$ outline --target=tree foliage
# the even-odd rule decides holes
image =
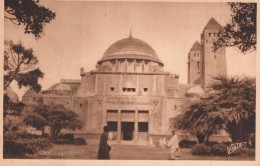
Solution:
[[[172,125],[176,128],[196,135],[199,141],[199,142],[208,141],[210,135],[221,129],[225,129],[229,133],[231,137],[233,142],[244,141],[248,141],[249,137],[251,133],[255,133],[255,117],[256,95],[256,90],[255,79],[251,78],[242,78],[232,77],[228,78],[222,77],[216,77],[214,82],[208,87],[208,91],[206,92],[206,96],[196,103],[190,105],[188,109],[172,119]]]
[[[200,102],[194,103],[189,107],[189,109],[178,115],[174,118],[172,119],[173,125],[173,127],[192,134],[196,135],[199,142],[200,144],[204,141],[208,141],[208,140],[213,133],[218,130],[223,128],[223,124],[222,115],[217,112],[217,108],[213,105],[207,100],[201,100]]]
[[[5,16],[4,17],[9,20],[16,25],[21,25],[22,23],[25,27],[25,29],[24,33],[31,34],[33,34],[36,38],[40,38],[42,33],[43,33],[43,28],[45,27],[46,23],[50,23],[51,20],[55,19],[56,14],[47,8],[43,6],[39,5],[39,0],[5,0],[4,7],[5,12]]]
[[[17,81],[19,88],[23,86],[28,87],[38,92],[39,91],[41,90],[41,86],[38,82],[39,78],[43,78],[44,74],[41,70],[37,67],[38,61],[37,57],[33,54],[33,50],[31,49],[27,49],[23,46],[21,42],[20,42],[16,44],[12,42],[14,41],[5,41],[4,60],[4,89],[6,89],[14,80]]]
[[[51,104],[53,105],[46,105],[36,106],[33,109],[32,113],[27,116],[24,120],[24,122],[28,125],[36,128],[37,129],[42,130],[44,135],[44,128],[48,126],[50,129],[52,136],[56,138],[59,134],[62,129],[76,130],[81,128],[81,123],[78,119],[78,115],[74,112],[65,108],[64,106],[60,105],[55,105]]]
[[[244,78],[230,77],[232,78],[217,77],[215,82],[209,86],[209,92],[213,93],[214,97],[211,99],[213,104],[217,106],[219,111],[223,114],[223,118],[225,127],[234,142],[243,141],[247,141],[251,133],[255,133],[255,128],[256,94],[256,83],[254,78],[250,78],[248,77]]]
[[[256,49],[256,16],[257,4],[255,3],[245,3],[231,2],[233,3],[228,3],[231,9],[232,14],[231,15],[232,19],[230,23],[223,27],[218,34],[219,39],[214,43],[214,49],[216,50],[221,47],[224,46],[233,46],[237,47],[242,51],[240,52],[245,53],[249,51],[255,51]]]
[[[4,94],[4,98],[3,111],[4,119],[7,115],[16,116],[20,116],[25,106],[26,105],[21,102],[16,103],[10,100],[8,96],[6,95],[8,94]]]

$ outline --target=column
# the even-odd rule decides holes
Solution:
[[[118,121],[117,126],[117,140],[120,144],[121,136],[121,110],[118,110],[118,117],[117,121],[118,119],[117,123]]]
[[[118,64],[118,59],[116,59],[116,63],[115,66],[116,64],[115,71],[118,72],[118,66],[119,62]]]
[[[94,75],[96,76],[95,79],[95,94],[97,94],[98,84],[98,74]]]
[[[103,104],[101,106],[102,120],[102,128],[103,130],[103,126],[107,126],[108,125],[107,122],[107,108],[106,110],[107,107],[105,103],[103,101]]]
[[[142,65],[141,63],[142,67],[142,74],[144,71],[144,67],[145,63],[144,65],[144,60],[142,60]]]
[[[107,82],[106,84],[107,80],[107,77],[109,76],[105,75],[100,75],[103,76],[105,80],[104,79],[103,89],[103,93],[102,91],[103,95],[106,94],[107,88],[106,90],[107,86]]]
[[[88,102],[90,101],[88,100],[86,101],[88,105],[86,106],[88,107],[87,110],[87,129],[88,131],[91,130],[91,123],[92,125],[91,120],[91,115],[90,108],[90,104],[88,104],[92,101]],[[83,100],[79,100],[81,104],[82,102],[83,104]]]
[[[164,75],[161,75],[162,79],[162,95],[164,95]]]
[[[136,72],[136,64],[137,66],[136,62],[137,63],[135,58],[134,61],[134,72]]]
[[[156,75],[153,76],[153,82],[154,80],[153,84],[154,82],[153,92],[155,96],[156,92]]]
[[[136,108],[135,113],[135,117],[134,130],[134,140],[137,141],[138,141],[138,111]]]
[[[124,60],[125,66],[125,71],[123,72],[127,72],[127,70],[128,60],[126,59]]]
[[[102,107],[102,103],[103,99],[99,98],[98,100],[97,98],[98,106],[98,110],[99,108],[98,113],[97,119],[98,117],[97,121],[98,131],[99,129],[102,133],[103,128],[102,124],[103,126],[103,122]]]
[[[137,82],[136,85],[137,83],[136,87],[136,91],[138,96],[139,94],[139,75],[137,73],[136,77],[137,75]]]

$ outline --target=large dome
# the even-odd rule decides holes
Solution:
[[[148,60],[160,63],[162,65],[164,64],[161,62],[153,48],[145,42],[139,39],[135,38],[134,39],[131,35],[127,38],[125,38],[118,41],[112,44],[105,52],[102,58],[102,59],[99,60],[98,63],[105,61],[116,59],[135,59]]]

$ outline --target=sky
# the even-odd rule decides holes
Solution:
[[[195,40],[200,41],[200,34],[212,16],[223,26],[230,21],[230,10],[226,3],[206,2],[202,3],[196,2],[192,3],[188,2],[90,2],[82,1],[78,2],[64,1],[41,1],[41,4],[50,9],[56,13],[56,18],[44,27],[44,34],[39,40],[35,39],[33,35],[24,34],[24,27],[14,25],[8,20],[4,20],[4,38],[15,42],[22,41],[26,48],[32,48],[39,61],[39,67],[45,74],[44,78],[40,81],[44,91],[54,84],[60,82],[60,79],[80,79],[80,68],[83,67],[87,71],[94,70],[97,62],[101,58],[108,47],[115,42],[123,38],[128,38],[131,27],[133,37],[143,40],[151,46],[156,52],[161,61],[164,62],[164,70],[180,76],[179,82],[183,84],[187,84],[187,63],[188,53]],[[249,53],[245,55],[235,48],[226,48],[228,76],[256,76],[256,52]],[[27,88],[19,89],[14,81],[10,86],[18,93],[20,100]]]

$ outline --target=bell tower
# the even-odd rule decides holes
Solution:
[[[201,85],[204,90],[211,81],[213,77],[220,76],[227,76],[226,52],[225,47],[221,48],[220,47],[217,51],[213,51],[213,42],[217,40],[217,35],[219,31],[222,26],[213,18],[211,18],[205,27],[201,35],[202,55],[200,59],[201,63],[202,63],[201,68]]]
[[[201,59],[200,61],[201,57],[202,51],[201,45],[197,40],[193,45],[189,52],[188,57],[188,84],[200,84],[201,82]]]

